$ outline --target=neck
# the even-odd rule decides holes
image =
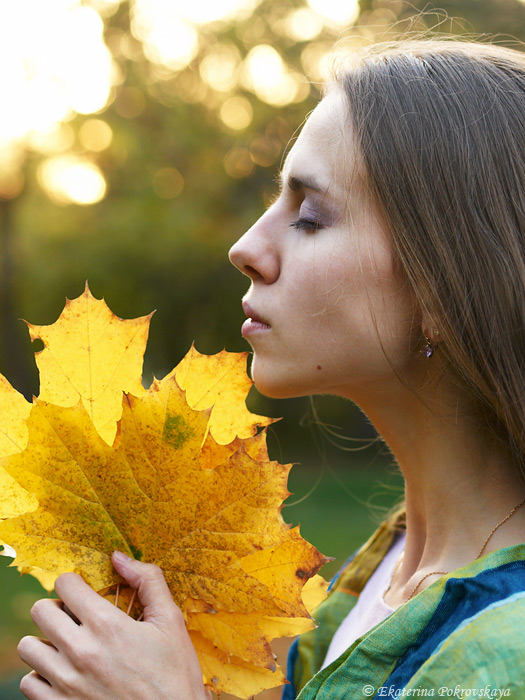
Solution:
[[[432,402],[422,400],[404,385],[398,383],[394,387],[377,389],[368,387],[359,403],[391,450],[404,476],[407,523],[405,553],[396,575],[397,582],[389,594],[391,604],[402,603],[423,576],[433,571],[450,572],[475,560],[492,529],[525,497],[525,483],[514,468],[508,453],[482,433],[462,408],[461,400],[441,382],[439,391],[434,392]],[[525,505],[494,532],[487,544],[483,554],[508,546],[525,542]],[[437,576],[430,576],[421,585],[418,592],[436,580]]]

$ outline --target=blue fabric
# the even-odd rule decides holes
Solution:
[[[433,615],[416,640],[399,659],[393,671],[383,686],[391,693],[403,689],[421,666],[452,633],[464,622],[489,606],[525,590],[525,561],[513,561],[491,570],[484,571],[471,578],[449,579],[446,583],[445,592]],[[380,696],[378,691],[376,697]]]
[[[286,676],[289,684],[285,685],[282,693],[281,700],[295,700],[297,693],[293,681],[293,673],[298,653],[298,647],[299,639],[297,638],[293,643],[288,651],[287,664],[287,672]]]
[[[354,559],[356,555],[359,550],[355,550],[348,558],[333,577],[331,580],[327,590],[327,593],[331,591],[347,567]]]
[[[465,628],[478,618],[481,614],[486,613],[506,605],[512,604],[514,602],[525,598],[525,591],[522,591],[515,593],[508,597],[493,603],[474,615],[466,619],[459,625],[455,631],[458,632]],[[447,640],[443,640],[436,649],[435,653],[439,652]]]

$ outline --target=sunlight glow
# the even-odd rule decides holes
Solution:
[[[213,22],[218,20],[223,21],[238,19],[244,16],[249,16],[258,4],[257,0],[193,0],[190,2],[182,3],[178,11],[184,18],[193,23],[202,24]],[[166,0],[167,4],[173,3],[173,0]]]
[[[135,0],[132,15],[131,26],[133,34],[136,38],[143,42],[145,55],[151,61],[165,66],[173,70],[180,70],[190,63],[197,54],[199,46],[197,31],[186,21],[181,18],[180,11],[171,0]]]
[[[94,9],[82,5],[81,0],[17,0],[0,3],[0,66],[4,67],[2,72],[3,104],[0,125],[0,144],[15,140],[24,140],[34,131],[45,133],[74,116],[74,112],[89,113],[101,110],[107,103],[111,85],[112,59],[103,40],[103,22]]]
[[[89,0],[89,4],[94,7],[94,9],[104,17],[113,15],[118,9],[121,3],[121,0]]]
[[[216,91],[227,92],[235,88],[238,83],[238,78],[237,74],[240,63],[240,54],[236,47],[224,44],[217,44],[209,51],[201,62],[199,69],[202,79],[211,87]]]
[[[225,101],[220,108],[219,115],[224,124],[232,130],[242,130],[249,126],[253,118],[253,109],[249,100],[242,96],[233,96]]]
[[[149,60],[173,70],[183,70],[196,56],[199,49],[199,39],[198,28],[202,25],[219,21],[231,21],[248,17],[262,0],[190,0],[186,2],[170,0],[134,0],[131,7],[131,25],[133,36],[143,42],[145,54]]]
[[[54,157],[47,160],[39,166],[37,174],[40,184],[54,201],[64,204],[72,203],[84,205],[93,204],[102,200],[106,192],[106,182],[102,173],[98,167],[91,162],[72,155]]]
[[[88,119],[81,127],[79,131],[79,140],[83,147],[87,150],[95,152],[99,152],[108,148],[112,141],[113,137],[113,132],[108,123],[100,119]]]
[[[335,54],[331,52],[332,47],[331,43],[315,42],[305,46],[301,54],[301,62],[308,80],[316,82],[323,82],[330,79],[334,65],[335,58]]]
[[[306,7],[301,7],[290,12],[285,19],[284,24],[284,28],[287,35],[295,41],[308,41],[317,37],[323,28],[323,24],[319,15]]]
[[[40,130],[31,132],[28,137],[27,143],[32,150],[45,155],[50,155],[60,153],[68,150],[73,147],[75,139],[75,133],[72,127],[67,124],[55,124],[47,131]]]
[[[305,97],[309,89],[306,83],[303,83],[300,76],[289,71],[279,53],[272,46],[262,44],[255,47],[250,51],[245,60],[245,68],[243,78],[244,85],[255,93],[261,100],[275,106],[283,106]]]
[[[359,0],[307,0],[308,4],[312,10],[320,15],[326,23],[334,25],[349,25],[354,23],[358,18],[360,9],[359,4]]]

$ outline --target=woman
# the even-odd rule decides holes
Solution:
[[[252,281],[243,305],[247,318],[242,332],[253,348],[252,376],[261,392],[276,397],[331,393],[348,397],[362,407],[394,454],[406,481],[406,510],[393,515],[345,567],[317,615],[320,628],[304,636],[292,652],[286,697],[327,699],[426,694],[446,696],[525,697],[525,646],[522,631],[525,608],[524,358],[525,354],[525,58],[519,53],[495,47],[449,42],[421,42],[382,47],[352,58],[313,113],[286,159],[279,198],[231,250],[231,261]],[[197,661],[181,620],[158,569],[114,555],[115,568],[139,591],[148,626],[121,615],[71,573],[57,580],[57,593],[82,624],[77,626],[54,601],[39,601],[32,615],[51,644],[27,637],[20,643],[20,655],[36,672],[22,679],[22,692],[32,700],[63,699],[206,698]]]

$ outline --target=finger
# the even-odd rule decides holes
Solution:
[[[107,606],[114,608],[111,604],[94,591],[78,574],[72,573],[65,573],[58,577],[55,583],[55,590],[69,611],[80,623],[84,623],[91,618],[94,612]]]
[[[53,669],[56,668],[58,661],[58,651],[49,641],[32,636],[26,636],[19,642],[17,650],[18,654],[22,661],[37,672],[42,678],[51,683],[53,682]]]
[[[30,700],[55,700],[56,696],[48,682],[37,673],[33,671],[22,678],[20,684],[20,689],[24,696]]]
[[[144,609],[144,621],[152,622],[158,626],[166,622],[172,623],[175,616],[182,619],[182,615],[175,604],[161,569],[157,566],[132,559],[120,552],[114,552],[112,558],[113,564],[118,572],[133,588],[137,589],[138,595]]]
[[[74,621],[77,626],[81,624],[79,620],[76,617],[62,601],[61,602],[63,611]]]
[[[70,639],[72,634],[77,631],[78,626],[64,608],[62,601],[54,599],[41,599],[34,604],[31,610],[31,617],[33,621],[39,628],[42,632],[56,647],[61,648],[66,640]]]

